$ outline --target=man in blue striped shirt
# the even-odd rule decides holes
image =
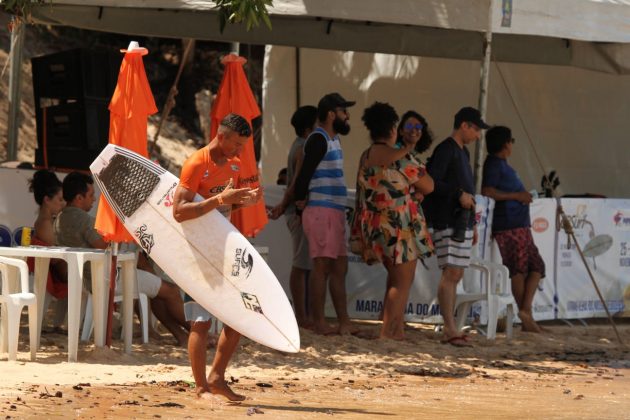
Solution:
[[[318,126],[309,136],[305,144],[303,163],[295,183],[295,199],[298,209],[302,201],[302,224],[309,245],[310,255],[313,260],[313,268],[310,275],[313,323],[313,330],[320,334],[350,334],[359,331],[350,321],[347,309],[345,282],[347,263],[345,232],[345,210],[347,193],[343,170],[343,155],[340,143],[339,135],[347,135],[350,131],[348,107],[354,106],[355,102],[345,100],[339,93],[331,93],[324,96],[318,103]],[[328,280],[331,295],[339,323],[337,331],[325,322],[324,310]]]

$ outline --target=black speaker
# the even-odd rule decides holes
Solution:
[[[108,142],[109,118],[108,106],[115,88],[122,57],[118,51],[75,49],[31,59],[35,101],[38,145],[35,162],[36,167],[75,169],[87,170],[89,165]]]

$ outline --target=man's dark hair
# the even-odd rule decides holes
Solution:
[[[237,114],[231,113],[223,118],[220,123],[220,126],[227,128],[236,133],[242,137],[247,137],[251,136],[252,132],[251,126],[245,118]]]
[[[397,143],[402,145],[404,142],[400,133],[408,119],[413,117],[420,121],[423,126],[421,131],[422,133],[421,137],[415,146],[416,153],[422,153],[429,149],[433,141],[433,134],[429,127],[426,119],[420,114],[412,110],[407,111],[401,118],[397,128]]]
[[[494,126],[486,132],[486,142],[487,154],[494,155],[498,153],[503,149],[505,144],[512,141],[512,134],[511,130],[507,127],[503,126]]]
[[[374,142],[380,139],[388,138],[399,119],[398,115],[393,107],[387,103],[376,102],[369,107],[365,109],[362,118],[363,123],[369,131],[371,140]]]
[[[70,172],[64,179],[62,184],[63,190],[63,197],[66,202],[69,203],[79,194],[84,195],[88,192],[88,185],[93,185],[93,180],[91,176],[80,172]]]
[[[309,105],[300,107],[296,110],[291,118],[290,124],[294,127],[296,135],[300,137],[305,137],[305,133],[308,129],[312,129],[317,119],[317,108],[314,106]]]

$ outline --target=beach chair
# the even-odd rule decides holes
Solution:
[[[143,343],[149,343],[148,331],[148,327],[150,320],[149,305],[148,296],[143,293],[137,293],[137,286],[134,292],[134,299],[138,299],[140,304],[140,319],[142,331]],[[93,332],[92,299],[92,295],[88,294],[86,305],[85,316],[83,322],[83,327],[81,331],[81,341],[88,341]],[[114,298],[115,303],[121,302],[123,298],[122,294],[116,294]],[[121,339],[123,335],[123,331],[121,329]]]
[[[17,354],[21,314],[24,306],[28,306],[29,332],[31,360],[35,360],[38,340],[38,320],[37,299],[35,294],[29,291],[29,284],[28,267],[25,261],[6,257],[0,257],[0,270],[2,281],[2,289],[0,297],[0,304],[2,308],[1,320],[2,328],[2,334],[0,334],[0,350],[5,353],[8,347],[8,360],[13,361],[17,359]],[[18,278],[21,288],[21,292],[11,293]]]
[[[456,324],[459,331],[464,327],[470,307],[474,302],[483,301],[487,302],[488,321],[487,326],[487,338],[493,341],[496,337],[496,333],[498,316],[501,311],[506,310],[507,319],[506,336],[511,339],[513,332],[513,323],[515,311],[517,311],[517,306],[511,291],[511,282],[508,268],[501,264],[473,257],[472,256],[469,269],[475,270],[481,272],[481,286],[480,290],[470,291],[465,290],[464,280],[458,283],[455,307],[457,315],[456,318]]]

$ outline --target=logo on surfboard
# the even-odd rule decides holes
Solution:
[[[174,197],[174,190],[177,185],[177,183],[173,183],[166,192],[160,199],[156,204],[161,206],[162,202],[165,207],[169,207],[173,205]]]
[[[251,253],[247,249],[243,248],[236,248],[235,253],[234,263],[232,265],[232,271],[231,275],[234,277],[238,277],[241,273],[242,269],[245,273],[245,278],[248,278],[253,268],[253,257]]]
[[[134,233],[140,245],[147,254],[151,254],[151,250],[154,245],[154,241],[153,234],[147,233],[147,228],[146,224],[142,224],[144,225],[139,226]]]
[[[241,292],[242,299],[245,307],[248,309],[258,313],[263,314],[263,312],[260,304],[258,299],[255,295],[243,292]]]

